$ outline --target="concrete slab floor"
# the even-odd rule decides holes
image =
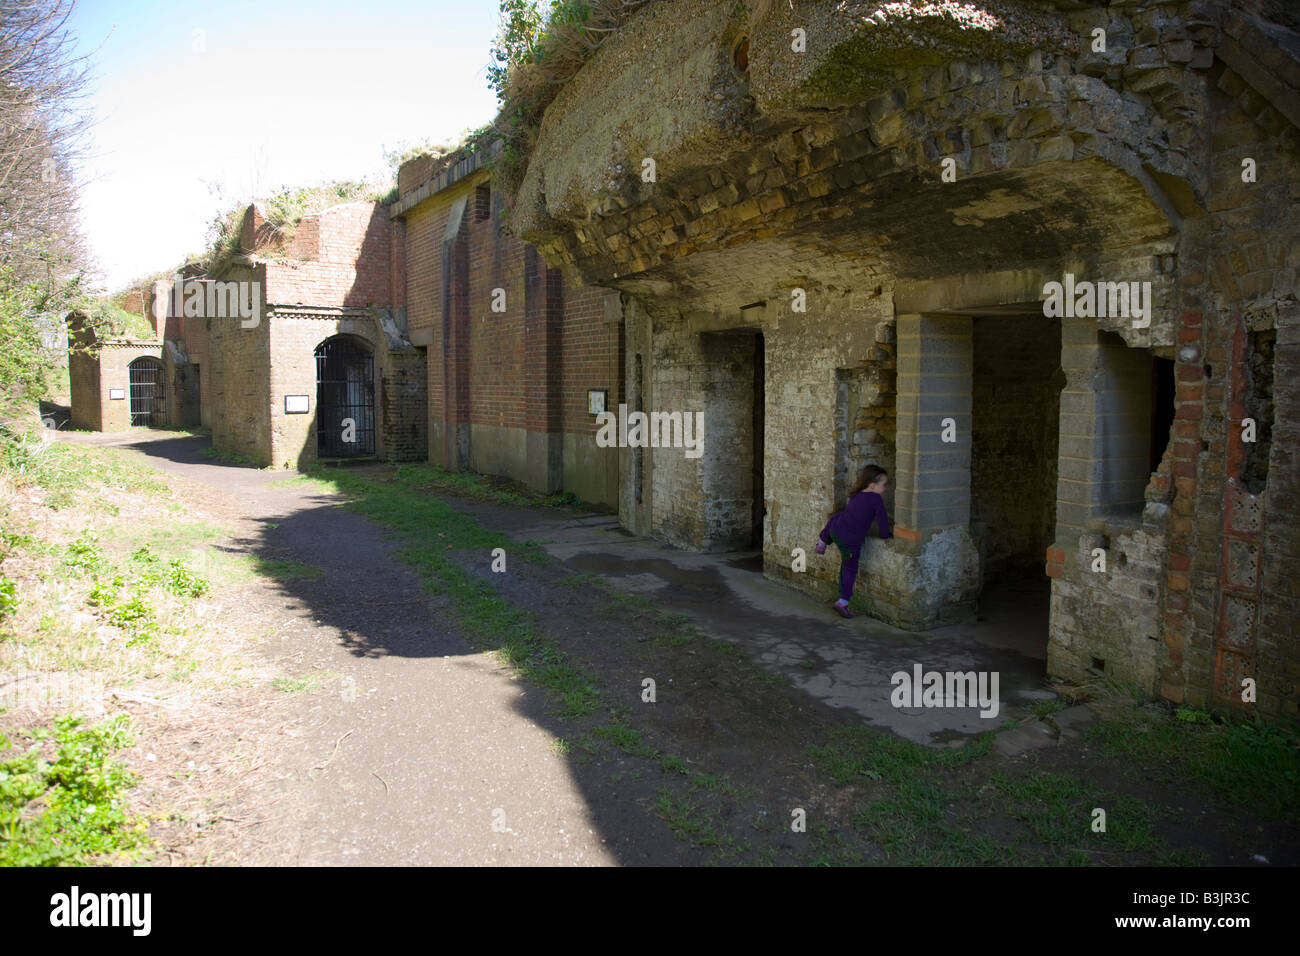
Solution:
[[[860,614],[849,620],[840,619],[827,605],[759,574],[756,553],[706,554],[687,552],[621,531],[614,516],[561,514],[459,502],[486,524],[520,539],[533,539],[572,570],[594,573],[623,589],[651,597],[663,611],[686,614],[702,634],[739,645],[754,659],[830,705],[852,709],[871,724],[923,745],[956,746],[983,732],[1027,715],[1033,702],[1056,697],[1044,681],[1049,608],[1047,578],[1040,586],[1030,580],[984,594],[977,614],[958,624],[920,633],[907,632]],[[892,675],[901,671],[911,678],[918,663],[924,672],[976,671],[998,674],[998,711],[982,717],[980,707],[894,707]]]

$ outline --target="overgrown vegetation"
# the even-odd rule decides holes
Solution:
[[[391,202],[395,197],[396,183],[341,180],[297,188],[287,186],[256,200],[262,207],[266,220],[254,240],[260,256],[284,255],[302,220],[337,205],[354,202]],[[208,225],[208,250],[200,262],[205,275],[219,275],[240,252],[241,228],[250,200],[225,201]]]
[[[1267,724],[1257,720],[1216,718],[1205,712],[1181,709],[1171,718],[1161,706],[1136,706],[1088,729],[1086,738],[1100,745],[1107,756],[1143,765],[1154,779],[1191,779],[1231,807],[1253,811],[1274,819],[1300,819],[1300,728],[1293,724]]]
[[[146,823],[129,815],[125,799],[137,778],[113,755],[133,742],[126,715],[120,715],[92,727],[83,727],[84,719],[72,715],[56,719],[53,729],[40,727],[17,734],[28,746],[21,747],[0,733],[0,866],[63,866],[87,864],[136,850],[146,843]]]
[[[204,692],[261,683],[261,673],[242,656],[242,640],[223,630],[208,599],[215,584],[251,578],[256,568],[208,545],[226,534],[223,528],[190,514],[139,453],[51,441],[45,432],[0,431],[0,705],[0,731],[9,738],[0,745],[0,864],[106,862],[122,852],[145,848],[142,823],[131,818],[125,802],[133,780],[110,756],[129,741],[124,720],[113,718],[96,728],[82,725],[69,715],[119,711],[122,700],[144,702],[156,714],[189,708]]]
[[[504,142],[503,152],[494,164],[493,175],[507,190],[513,192],[522,176],[524,160],[533,147],[542,114],[564,84],[578,72],[604,40],[653,0],[500,0],[501,18],[488,72],[489,82],[502,105],[493,130]]]

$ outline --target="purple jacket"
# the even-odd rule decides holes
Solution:
[[[892,532],[882,497],[875,492],[863,491],[852,496],[844,510],[833,515],[829,520],[820,535],[821,540],[829,544],[831,533],[847,547],[855,552],[859,550],[874,520],[877,524],[880,539],[892,538]]]

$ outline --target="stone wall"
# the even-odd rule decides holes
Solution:
[[[837,562],[810,557],[806,574],[790,571],[790,549],[808,546],[863,456],[885,453],[893,424],[896,541],[868,543],[866,595],[872,614],[907,627],[926,627],[956,619],[978,593],[982,576],[1043,544],[1052,590],[1047,672],[1076,681],[1105,677],[1181,703],[1295,714],[1300,591],[1283,569],[1297,558],[1298,533],[1277,502],[1294,498],[1300,393],[1289,386],[1300,347],[1296,298],[1300,62],[1294,24],[1261,21],[1279,10],[1209,1],[1100,6],[998,2],[996,22],[974,6],[945,17],[923,4],[729,4],[675,0],[651,6],[603,45],[545,111],[513,206],[512,225],[571,279],[625,292],[626,390],[647,408],[692,408],[714,400],[733,418],[726,457],[746,453],[737,405],[744,364],[703,344],[703,334],[758,328],[766,345],[764,573],[829,594]],[[623,524],[694,549],[734,544],[742,494],[703,464],[650,448],[623,454]],[[1149,314],[1054,315],[1041,301],[1065,278],[1150,287]],[[1003,355],[979,346],[1010,314],[1028,315],[1026,333]],[[1247,450],[1240,438],[1246,414],[1269,421],[1264,445]],[[880,377],[894,357],[870,350],[896,344],[896,381]],[[1242,701],[1243,678],[1258,678],[1258,702]],[[805,52],[791,50],[791,29],[806,30]],[[807,312],[792,307],[796,291],[807,293]],[[882,322],[898,339],[873,335]]]

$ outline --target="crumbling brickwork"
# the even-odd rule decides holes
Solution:
[[[737,5],[678,0],[648,7],[562,88],[540,121],[513,207],[513,226],[573,279],[625,292],[627,391],[648,407],[699,408],[739,429],[738,391],[713,384],[739,365],[702,344],[705,336],[757,328],[766,346],[763,464],[765,573],[829,595],[836,562],[810,557],[807,573],[790,570],[790,549],[808,545],[864,453],[880,453],[884,423],[894,421],[896,540],[867,543],[865,562],[870,612],[899,625],[924,628],[955,619],[995,574],[1039,547],[1052,588],[1046,648],[1049,674],[1078,681],[1104,676],[1180,703],[1295,714],[1300,596],[1287,574],[1300,542],[1280,503],[1296,494],[1297,389],[1296,266],[1300,76],[1293,23],[1265,22],[1260,9],[1210,0],[1102,7],[1008,2],[1015,26],[996,30],[973,20],[956,31],[921,4],[900,3],[864,19],[853,4]],[[621,513],[627,527],[697,549],[737,540],[712,531],[737,497],[711,464],[658,448],[624,455]],[[873,328],[883,322],[897,329],[897,381],[864,403]],[[1108,311],[1054,312],[1043,301],[1066,280],[1111,284]],[[1265,447],[1244,448],[1242,418],[1272,416]],[[726,456],[745,453],[745,438],[729,433]],[[1117,281],[1135,290],[1131,312],[1115,292]],[[806,51],[791,50],[793,27],[807,31]],[[644,157],[655,160],[656,178],[640,178]],[[806,312],[792,306],[794,290],[807,293]],[[1015,336],[1012,315],[1032,325]]]

